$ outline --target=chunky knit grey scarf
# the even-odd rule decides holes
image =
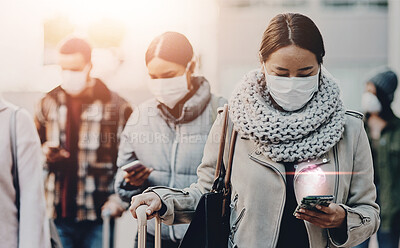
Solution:
[[[345,109],[340,98],[339,88],[332,75],[321,65],[321,73],[319,85],[319,89],[314,95],[312,99],[299,111],[291,112],[280,111],[273,106],[266,85],[264,74],[259,70],[252,71],[246,75],[231,97],[229,104],[230,106],[230,117],[238,132],[243,136],[255,141],[259,151],[274,161],[281,162],[298,162],[319,157],[328,152],[340,139],[344,130],[345,116]]]

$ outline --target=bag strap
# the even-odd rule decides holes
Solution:
[[[230,190],[231,186],[230,184],[231,178],[232,167],[234,154],[237,137],[238,133],[237,131],[233,129],[233,125],[232,127],[233,131],[232,130],[230,141],[229,153],[227,169],[226,168],[225,183],[225,194],[228,194]]]
[[[11,115],[10,122],[10,141],[12,160],[12,166],[13,184],[15,189],[16,195],[15,203],[18,210],[17,216],[19,221],[20,217],[20,189],[19,184],[18,163],[17,143],[16,122],[16,117],[17,113],[19,110],[19,108],[16,108]]]
[[[226,134],[227,130],[228,122],[228,104],[225,104],[224,107],[224,114],[222,131],[219,144],[219,148],[216,167],[215,174],[215,178],[214,176],[215,182],[216,182],[221,175],[222,171],[223,158],[225,147]]]
[[[234,152],[237,137],[238,133],[234,130],[232,122],[229,117],[229,109],[227,104],[225,104],[224,109],[224,120],[219,148],[217,163],[215,174],[214,185],[213,183],[212,191],[223,190],[225,196],[230,193],[231,185],[230,183]],[[229,144],[228,163],[225,170],[223,162],[227,132],[230,141]]]

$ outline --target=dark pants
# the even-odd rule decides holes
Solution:
[[[76,222],[72,220],[68,219],[58,219],[54,221],[56,226],[62,243],[64,248],[101,248],[102,246],[103,224],[100,222],[90,221],[86,221]],[[110,240],[111,248],[113,243],[113,239],[114,221],[110,221]]]
[[[379,248],[397,248],[399,247],[400,229],[400,228],[396,228],[398,229],[387,231],[382,231],[378,230],[377,235],[378,242],[379,246]],[[355,248],[368,248],[369,246],[369,240],[371,239],[368,239],[359,245],[354,247]]]
[[[162,240],[161,243],[161,247],[164,248],[178,248],[178,247],[180,243],[180,239],[177,243],[170,241],[172,240]],[[155,237],[152,235],[148,233],[147,232],[146,239],[146,248],[154,248],[155,244]],[[136,235],[135,242],[135,248],[138,248],[138,235]]]

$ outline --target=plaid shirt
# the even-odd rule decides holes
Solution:
[[[125,125],[127,120],[132,112],[131,108],[127,102],[116,94],[112,92],[99,80],[97,80],[94,87],[94,96],[93,101],[82,106],[81,122],[78,139],[77,165],[76,220],[79,221],[100,219],[101,207],[107,199],[113,192],[113,181],[116,170],[116,162],[119,139],[120,134]],[[46,95],[40,102],[36,112],[35,118],[38,130],[42,143],[48,141],[61,147],[66,147],[67,104],[66,103],[67,95],[59,86]],[[58,218],[56,208],[60,205],[61,193],[61,177],[63,172],[62,168],[55,163],[47,163],[46,166],[48,173],[46,180],[46,197],[48,214],[54,218]]]

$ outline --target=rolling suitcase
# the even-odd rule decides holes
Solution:
[[[102,239],[102,248],[110,248],[110,218],[111,220],[110,212],[108,209],[104,209],[106,210],[102,211],[103,226]]]
[[[136,210],[138,226],[138,248],[145,248],[146,246],[147,225],[147,217],[146,210],[148,206],[146,205],[140,205]],[[158,215],[156,215],[155,220],[156,224],[155,231],[155,248],[161,248],[161,221]]]

